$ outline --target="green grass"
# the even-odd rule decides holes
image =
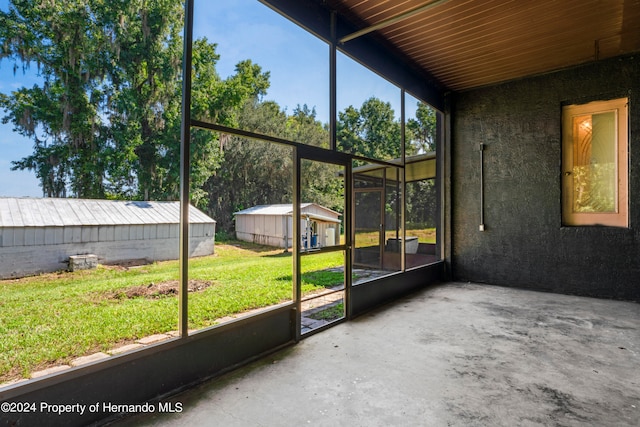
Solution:
[[[356,232],[355,241],[357,247],[362,247],[375,246],[379,245],[379,231],[364,231],[360,232]],[[435,228],[428,228],[424,229],[406,229],[406,235],[418,237],[418,241],[421,243],[429,243],[433,244],[436,243],[436,232]],[[385,241],[390,238],[395,238],[396,234],[395,231],[385,231]]]
[[[317,312],[308,316],[309,317],[316,320],[320,320],[331,321],[339,319],[344,316],[344,303],[339,303],[337,304]]]
[[[127,269],[100,266],[98,270],[51,274],[15,280],[0,281],[0,382],[19,377],[28,377],[31,372],[51,365],[67,363],[73,358],[112,348],[149,335],[177,330],[178,320],[178,296],[112,298],[113,293],[123,293],[128,288],[176,280],[179,274],[177,261],[169,261]],[[219,318],[291,300],[293,292],[291,254],[269,248],[235,242],[231,244],[217,244],[215,256],[190,259],[189,278],[211,282],[211,286],[202,291],[189,294],[189,329],[197,329],[213,325]],[[343,264],[342,251],[303,257],[302,294],[342,283],[342,272],[322,271]]]

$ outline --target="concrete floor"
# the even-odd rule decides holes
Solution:
[[[452,283],[425,290],[356,319],[307,338],[297,345],[244,368],[166,400],[183,405],[182,413],[136,416],[120,421],[114,425],[195,426],[337,426],[640,426],[640,304],[543,293],[474,284]]]

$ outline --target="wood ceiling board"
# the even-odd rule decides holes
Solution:
[[[533,1],[511,0],[449,0],[423,12],[378,30],[374,34],[406,56],[451,89],[459,90],[547,72],[598,59],[640,51],[640,0],[539,0]],[[333,0],[326,2],[361,28],[401,14],[427,3],[422,1]]]

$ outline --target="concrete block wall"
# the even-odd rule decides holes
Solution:
[[[620,57],[550,74],[456,94],[450,96],[452,173],[452,274],[455,279],[474,281],[572,294],[640,301],[640,57]],[[561,221],[561,117],[563,105],[629,96],[630,162],[629,174],[630,228],[589,226],[581,227],[565,227]],[[480,143],[484,143],[484,219],[486,231],[480,232]]]
[[[67,269],[69,257],[74,255],[95,254],[100,263],[115,263],[119,261],[143,259],[154,261],[177,259],[179,255],[179,226],[175,224],[154,224],[148,225],[49,227],[0,228],[0,279],[12,278]],[[215,223],[191,224],[189,256],[204,256],[214,253]]]

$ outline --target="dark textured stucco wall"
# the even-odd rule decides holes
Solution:
[[[640,301],[640,56],[616,58],[542,76],[450,95],[451,129],[452,253],[451,266],[454,279],[581,295]],[[629,96],[629,163],[629,224],[629,229],[606,227],[563,227],[561,221],[561,110],[563,105]],[[484,143],[484,232],[479,231],[480,217],[480,143]]]

